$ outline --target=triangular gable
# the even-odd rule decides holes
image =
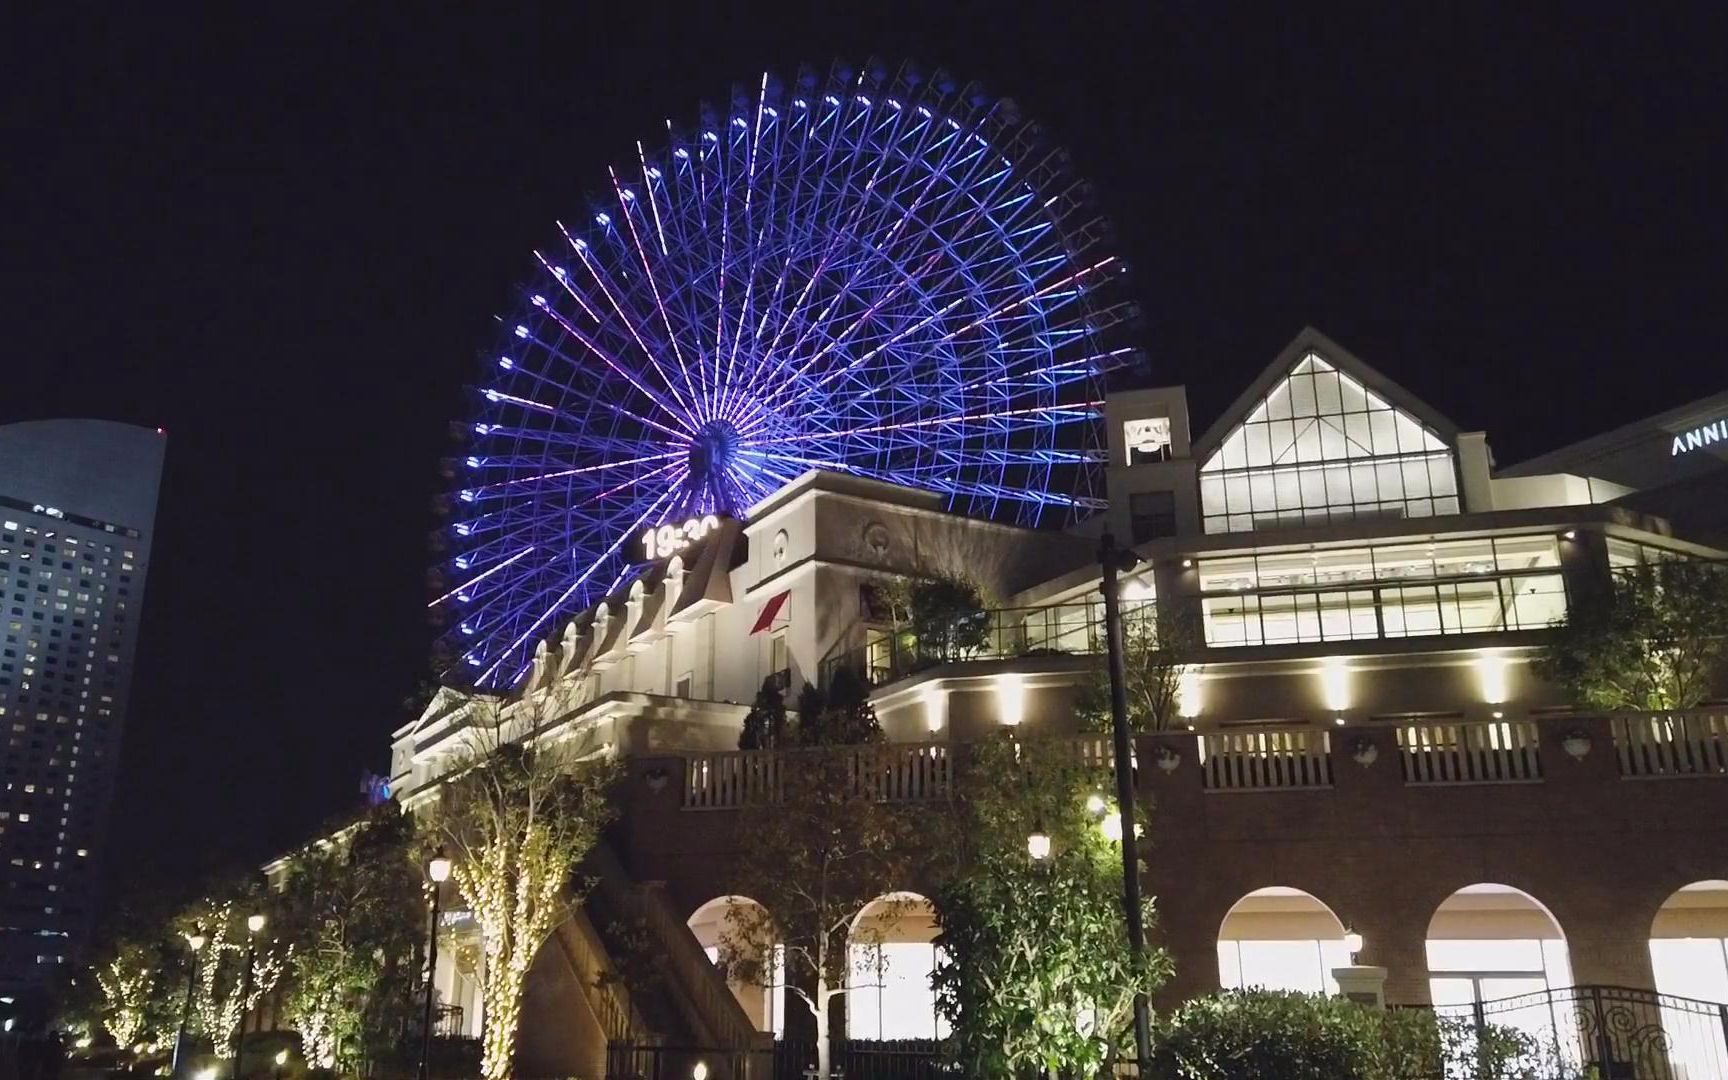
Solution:
[[[1449,421],[1312,329],[1304,330],[1193,448],[1199,464],[1202,518],[1206,532],[1238,532],[1275,526],[1336,521],[1368,516],[1424,517],[1459,512],[1455,457],[1456,429]]]
[[[1397,383],[1373,368],[1313,327],[1307,327],[1300,332],[1238,397],[1193,445],[1192,456],[1203,463],[1219,448],[1230,433],[1244,422],[1255,408],[1265,402],[1308,356],[1315,355],[1331,367],[1348,376],[1368,393],[1414,419],[1449,447],[1455,445],[1459,429],[1454,423]]]

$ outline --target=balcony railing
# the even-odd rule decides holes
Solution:
[[[847,772],[853,792],[884,802],[907,802],[949,798],[952,790],[953,747],[945,743],[913,743],[909,744],[881,744],[846,748]],[[787,770],[797,770],[799,756],[810,751],[741,751],[698,754],[687,757],[683,805],[684,809],[731,809],[746,805],[778,803],[782,797],[782,778]]]
[[[1210,733],[1200,737],[1204,788],[1214,791],[1289,790],[1329,788],[1333,782],[1331,759],[1330,733],[1323,730],[1294,729]]]
[[[1728,712],[1691,712],[1615,716],[1612,723],[1620,774],[1628,778],[1660,778],[1728,775]]]
[[[1611,732],[1616,771],[1622,779],[1653,780],[1728,776],[1728,710],[1547,719],[1427,720],[1347,728],[1293,725],[1151,736],[1164,744],[1154,759],[1161,773],[1199,766],[1201,787],[1208,792],[1255,792],[1329,789],[1334,786],[1339,754],[1366,767],[1392,743],[1404,785],[1432,787],[1495,784],[1539,784],[1558,768],[1552,755],[1588,755],[1590,732]],[[952,798],[956,756],[964,753],[964,743],[924,742],[849,747],[848,784],[878,801],[905,802]],[[806,751],[699,752],[686,756],[682,808],[724,809],[780,801],[784,776]],[[1108,735],[1088,734],[1052,740],[1043,747],[1074,754],[1086,765],[1109,768],[1114,758]],[[1148,749],[1139,743],[1137,757]]]
[[[883,685],[924,669],[946,663],[1036,656],[1095,655],[1104,652],[1103,602],[1090,600],[1043,606],[993,609],[987,612],[988,619],[981,640],[976,645],[957,646],[952,643],[920,643],[910,631],[877,630],[873,639],[832,653],[821,662],[818,675],[822,685],[829,685],[838,670],[849,670],[873,687]],[[1153,610],[1149,602],[1124,602],[1125,618]]]
[[[1397,742],[1405,783],[1415,785],[1507,783],[1539,782],[1543,775],[1539,751],[1539,734],[1536,722],[1529,720],[1484,722],[1427,722],[1404,724],[1396,729]]]

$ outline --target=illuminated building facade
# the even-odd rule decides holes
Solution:
[[[810,472],[662,559],[632,585],[552,632],[538,647],[518,694],[545,719],[536,735],[629,759],[628,807],[613,840],[620,875],[651,890],[688,937],[667,949],[713,948],[725,905],[750,901],[723,893],[731,813],[743,798],[750,754],[736,749],[746,705],[770,678],[790,692],[849,670],[867,679],[890,745],[866,750],[897,785],[891,797],[940,805],[954,754],[1007,725],[1034,735],[1076,737],[1073,696],[1100,663],[1098,539],[1107,530],[1141,557],[1124,597],[1165,607],[1189,628],[1195,645],[1169,729],[1139,736],[1136,785],[1153,809],[1145,881],[1159,908],[1159,943],[1176,957],[1173,998],[1235,984],[1333,991],[1358,974],[1390,1002],[1457,1006],[1581,983],[1652,987],[1728,1002],[1728,707],[1664,715],[1598,715],[1574,707],[1532,667],[1548,626],[1618,569],[1659,559],[1728,557],[1728,532],[1692,511],[1707,491],[1720,503],[1728,441],[1672,451],[1722,412],[1728,393],[1518,467],[1497,468],[1483,433],[1466,431],[1316,331],[1300,333],[1208,430],[1193,437],[1181,387],[1115,393],[1106,403],[1108,508],[1065,532],[1029,530],[946,513],[941,496],[855,477]],[[936,572],[967,572],[995,599],[986,642],[947,664],[907,663],[876,597],[884,582]],[[890,969],[854,996],[847,1025],[856,1038],[919,1038],[939,1034],[926,977],[934,946],[927,905],[890,929]],[[395,737],[391,775],[397,798],[419,807],[468,752],[466,699],[449,690]],[[472,933],[456,919],[437,985],[476,1030]],[[780,1031],[781,1005],[759,988],[732,987],[742,1016],[709,1020]],[[523,1053],[550,1068],[573,1060],[529,1031]],[[557,1000],[580,1010],[585,991],[570,988]]]
[[[75,955],[98,901],[105,833],[124,723],[149,556],[165,440],[160,431],[98,420],[51,420],[0,425],[0,982],[0,994],[26,991],[47,984]]]

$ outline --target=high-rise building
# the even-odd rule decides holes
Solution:
[[[165,443],[161,431],[101,420],[71,419],[0,424],[0,993],[27,990],[50,981],[79,947],[97,900],[103,844],[125,716]]]

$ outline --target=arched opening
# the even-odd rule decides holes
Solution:
[[[1657,913],[1651,926],[1649,946],[1657,991],[1675,997],[1715,1003],[1728,1002],[1728,880],[1711,880],[1688,884],[1669,896]],[[1728,1075],[1728,1044],[1719,1017],[1708,1007],[1680,1001],[1665,1001],[1661,1016],[1671,1060],[1685,1078]]]
[[[1522,1030],[1546,1046],[1576,1047],[1577,1039],[1572,1007],[1549,992],[1573,986],[1565,935],[1547,908],[1525,892],[1505,885],[1485,883],[1466,886],[1446,897],[1430,920],[1425,943],[1432,1001],[1437,1011],[1469,1017],[1484,1002],[1481,1012],[1487,1021]]]
[[[932,978],[938,957],[934,940],[938,931],[934,909],[925,897],[901,891],[879,897],[861,909],[851,928],[848,951],[847,1031],[849,1038],[871,1040],[934,1039],[946,1036],[948,1029],[937,1013]]]
[[[689,917],[688,926],[710,960],[719,966],[728,940],[737,940],[737,928],[740,917],[754,920],[767,918],[767,911],[761,904],[748,897],[733,895],[715,898],[702,905]],[[756,1029],[780,1037],[784,1035],[784,1008],[785,964],[783,951],[776,945],[771,963],[765,968],[769,975],[766,985],[729,976],[728,985]]]
[[[1254,890],[1235,903],[1222,922],[1217,941],[1220,984],[1225,989],[1259,988],[1330,994],[1339,991],[1332,970],[1352,963],[1346,940],[1347,929],[1328,906],[1309,893],[1294,888],[1275,886]]]

